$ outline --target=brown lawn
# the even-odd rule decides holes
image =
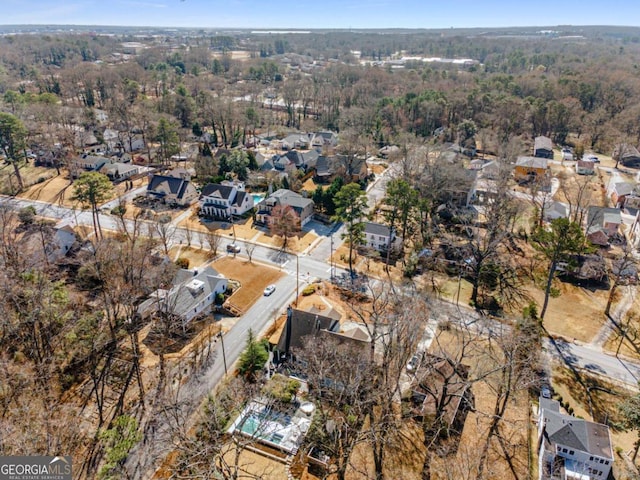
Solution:
[[[287,475],[284,462],[267,456],[245,448],[246,449],[242,449],[237,459],[237,464],[240,471],[245,473],[240,473],[240,478],[258,478],[266,480],[282,480],[287,478]],[[223,456],[229,465],[236,465],[236,450],[232,444],[229,444]]]
[[[69,179],[62,175],[55,176],[41,183],[35,184],[17,196],[24,198],[42,201],[54,204],[59,204],[70,207],[76,206],[77,202],[70,201],[73,194],[73,189],[72,184]]]
[[[221,258],[214,262],[211,266],[226,277],[238,281],[242,286],[233,293],[229,300],[234,305],[244,311],[251,307],[263,294],[264,288],[268,285],[277,282],[284,274],[277,269],[265,266],[254,262],[250,263],[239,258],[234,258],[229,256]]]
[[[211,260],[210,250],[204,249],[197,249],[193,247],[181,246],[174,246],[169,251],[169,256],[174,262],[179,258],[185,258],[189,259],[189,268],[195,268],[200,266]],[[195,244],[197,242],[191,242]]]
[[[556,286],[560,289],[561,293],[558,298],[550,298],[549,305],[544,321],[544,326],[550,333],[562,336],[568,339],[575,339],[585,342],[590,342],[599,331],[605,320],[603,313],[608,292],[604,290],[598,290],[592,291],[562,282],[556,282]],[[527,290],[541,309],[545,295],[542,290],[532,287]]]
[[[295,236],[288,239],[287,244],[287,251],[297,253],[301,253],[311,245],[318,237],[317,235],[312,232],[301,232],[301,236]],[[259,236],[254,240],[258,243],[272,246],[278,248],[282,247],[284,243],[283,237],[272,235],[264,231],[259,231]]]
[[[56,176],[56,170],[50,168],[33,166],[30,162],[29,164],[23,164],[20,168],[21,177],[24,185],[27,189],[32,186],[40,183],[44,183],[43,180],[46,180]],[[11,188],[13,185],[14,191],[17,190],[17,181],[15,177],[14,168],[12,164],[5,164],[3,161],[0,165],[0,193],[7,194],[12,194],[12,189]]]
[[[639,338],[634,338],[633,331],[640,332],[640,315],[637,313],[640,312],[640,295],[636,295],[633,303],[627,314],[628,315],[627,319],[629,320],[632,327],[629,331],[629,335],[627,339],[623,339],[617,332],[613,332],[605,342],[604,349],[613,352],[619,352],[619,354],[636,360],[640,359],[640,352],[638,352],[638,348],[634,348],[633,344],[640,346],[640,335],[638,335]],[[615,300],[612,306],[612,311],[614,311],[616,306]],[[619,294],[617,298],[621,298]]]

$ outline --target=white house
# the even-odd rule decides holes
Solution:
[[[228,279],[209,266],[200,272],[182,269],[178,272],[169,290],[159,289],[152,293],[149,298],[138,307],[137,313],[144,318],[156,314],[165,314],[177,317],[184,326],[201,313],[206,313],[214,302],[217,294],[226,292],[228,285]]]
[[[201,193],[200,204],[200,212],[204,216],[221,219],[228,219],[231,215],[238,216],[242,215],[250,210],[254,207],[254,201],[253,196],[244,191],[244,183],[236,184],[209,184],[204,187]]]
[[[609,429],[606,425],[596,423],[560,413],[558,401],[540,397],[540,409],[538,426],[539,468],[539,479],[569,478],[582,480],[591,479],[607,479],[614,460]]]
[[[386,252],[388,248],[395,249],[400,248],[402,244],[402,239],[396,236],[395,231],[391,231],[389,227],[382,224],[370,222],[364,222],[364,246],[367,247],[372,248],[380,252]]]

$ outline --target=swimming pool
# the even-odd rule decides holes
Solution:
[[[264,199],[264,194],[251,194],[251,197],[252,195],[254,201],[254,205],[256,205],[261,201]]]

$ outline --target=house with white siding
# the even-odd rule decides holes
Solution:
[[[538,424],[539,479],[543,480],[560,479],[607,479],[614,460],[609,428],[605,425],[588,421],[560,413],[558,401],[540,397]]]

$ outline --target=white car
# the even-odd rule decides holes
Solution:
[[[413,355],[413,356],[409,361],[406,367],[407,372],[415,372],[415,371],[418,367],[422,359],[422,355],[418,353],[417,353]]]
[[[274,292],[276,288],[275,285],[268,285],[264,290],[264,296],[269,296]]]

